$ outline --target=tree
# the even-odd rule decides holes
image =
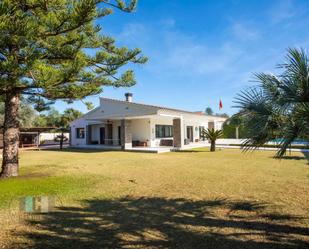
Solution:
[[[205,113],[206,115],[215,116],[228,118],[229,116],[229,115],[225,113],[219,114],[221,113],[213,113],[215,112],[211,109],[213,108],[208,107],[205,109]]]
[[[117,47],[112,38],[102,34],[101,28],[95,21],[111,14],[115,8],[125,12],[130,12],[135,9],[137,1],[133,0],[128,4],[121,0],[83,0],[75,1],[59,0],[55,1],[37,0],[25,0],[21,1],[9,0],[2,0],[0,4],[0,96],[4,97],[5,106],[4,129],[4,144],[1,177],[18,176],[18,158],[19,124],[18,113],[21,96],[27,96],[39,112],[43,110],[57,99],[62,99],[69,102],[91,95],[100,93],[103,86],[128,87],[135,84],[134,74],[132,70],[122,70],[119,75],[118,70],[129,63],[145,63],[147,59],[142,56],[140,49],[129,49],[125,47]]]
[[[282,157],[285,153],[287,149],[296,138],[302,138],[309,139],[309,70],[308,57],[303,49],[288,49],[288,53],[286,57],[286,62],[278,66],[282,71],[281,75],[276,76],[272,74],[260,73],[254,74],[259,85],[241,92],[236,99],[237,106],[240,110],[238,116],[243,118],[244,124],[248,131],[248,139],[243,145],[245,150],[257,148],[274,139],[280,139],[280,147],[276,155],[278,157]]]
[[[22,98],[20,102],[19,110],[18,111],[20,126],[23,127],[31,127],[35,121],[37,117],[36,111],[32,108],[32,107],[26,100]],[[0,102],[0,127],[2,127],[4,122],[4,118],[5,108],[4,102]]]
[[[69,130],[69,124],[76,119],[77,119],[83,115],[83,113],[78,110],[76,110],[72,108],[69,108],[65,110],[60,119],[60,121],[57,125],[59,126],[58,130],[61,132],[60,139],[60,149],[64,148],[63,147],[64,136],[64,132],[70,131]]]
[[[45,114],[41,114],[36,118],[34,122],[34,126],[39,127],[59,127],[61,120],[61,116],[60,112],[53,107],[51,107]]]
[[[47,120],[46,115],[42,114],[41,114],[37,116],[34,121],[33,126],[36,127],[49,127],[47,123]]]
[[[217,113],[215,113],[214,116],[222,117],[227,118],[229,118],[229,115],[226,113],[221,113],[223,114]]]
[[[210,107],[207,107],[205,110],[206,115],[213,115],[214,112],[213,111]]]
[[[216,130],[212,128],[213,129],[203,129],[202,133],[202,137],[207,139],[210,140],[211,144],[210,151],[213,152],[214,152],[216,148],[216,144],[215,144],[217,139],[221,137],[222,137],[223,133],[222,130]]]
[[[226,138],[247,138],[247,130],[245,126],[244,127],[244,122],[241,117],[238,116],[238,115],[234,115],[228,119],[224,122],[222,130],[223,130],[223,137]]]
[[[61,119],[62,119],[61,123],[62,121],[63,126],[68,127],[69,127],[69,124],[73,121],[79,118],[84,114],[78,110],[71,108],[69,108],[67,109],[63,112]]]
[[[59,111],[52,107],[46,114],[40,114],[36,119],[34,123],[35,127],[53,127],[62,134],[58,137],[60,142],[60,148],[62,149],[63,142],[65,137],[64,136],[64,132],[68,132],[69,130],[69,125],[73,120],[77,119],[83,115],[83,113],[78,110],[71,108],[66,109],[61,115]]]
[[[85,104],[87,108],[88,111],[89,109],[89,111],[95,108],[94,107],[94,106],[92,102],[85,102]]]

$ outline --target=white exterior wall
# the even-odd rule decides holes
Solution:
[[[160,146],[160,142],[162,138],[156,138],[155,135],[155,125],[173,125],[173,119],[176,118],[182,117],[183,119],[183,139],[187,138],[187,126],[192,126],[193,128],[193,142],[198,139],[199,139],[199,127],[202,126],[205,128],[208,128],[208,122],[214,122],[215,126],[215,129],[222,129],[223,119],[219,117],[197,116],[196,115],[184,114],[176,117],[176,113],[174,113],[165,111],[163,112],[165,113],[161,112],[162,115],[166,115],[166,116],[162,116],[158,115],[151,118],[150,121],[150,130],[151,134],[150,145],[152,147],[156,147]],[[168,139],[174,139],[172,138],[165,138]],[[175,117],[172,116],[174,115]]]
[[[205,128],[208,128],[208,121],[207,119],[203,117],[199,118],[191,119],[187,117],[188,118],[184,118],[184,129],[185,138],[187,138],[187,126],[192,126],[193,128],[193,142],[197,139],[199,139],[199,127],[202,126]]]
[[[215,121],[215,129],[218,130],[222,130],[224,121]]]
[[[149,142],[151,140],[150,127],[150,119],[133,119],[131,125],[132,136],[132,140],[145,141]]]
[[[158,125],[173,125],[173,119],[172,117],[168,117],[162,116],[157,115],[150,119],[150,125],[149,129],[150,135],[150,146],[153,147],[159,147],[161,139],[174,139],[172,138],[156,138],[155,126]]]
[[[71,145],[73,146],[86,145],[86,127],[87,123],[85,119],[83,117],[72,122],[70,126],[71,128]],[[84,128],[85,130],[85,137],[82,139],[78,139],[76,136],[76,128]]]

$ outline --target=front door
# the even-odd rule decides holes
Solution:
[[[105,144],[105,127],[100,127],[100,144]]]
[[[193,127],[191,126],[187,126],[187,137],[191,143],[192,141],[193,143]]]

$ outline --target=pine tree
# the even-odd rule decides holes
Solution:
[[[129,63],[146,63],[146,58],[142,56],[140,49],[129,49],[125,47],[116,47],[114,39],[102,34],[100,26],[94,22],[109,15],[115,10],[130,12],[135,10],[137,1],[133,0],[128,4],[121,0],[39,0],[1,0],[0,5],[0,97],[4,98],[5,106],[3,159],[1,177],[18,176],[18,152],[19,130],[18,108],[21,96],[27,96],[29,100],[33,102],[37,110],[42,110],[48,105],[59,99],[71,102],[77,99],[81,99],[87,96],[100,93],[103,86],[126,87],[134,85],[135,81],[133,72],[129,70],[119,74],[118,69]],[[85,52],[90,50],[94,52]]]

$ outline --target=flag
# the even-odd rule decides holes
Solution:
[[[219,109],[222,109],[223,107],[221,99],[220,98],[219,105]]]

